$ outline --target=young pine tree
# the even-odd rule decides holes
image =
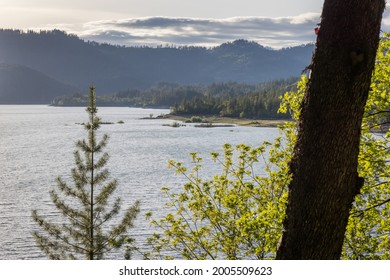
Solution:
[[[89,103],[87,110],[89,117],[89,122],[85,124],[85,128],[88,132],[88,140],[78,140],[76,145],[78,149],[74,152],[75,166],[72,170],[73,186],[69,186],[62,178],[57,178],[58,189],[50,192],[51,198],[55,206],[64,217],[65,223],[53,223],[48,221],[42,216],[38,215],[37,211],[33,210],[32,215],[33,219],[43,231],[44,235],[36,231],[32,233],[40,249],[51,259],[102,259],[105,253],[115,248],[120,248],[125,242],[129,243],[132,239],[126,236],[127,230],[131,227],[139,211],[139,201],[135,202],[133,206],[126,210],[122,219],[118,225],[112,226],[106,225],[119,213],[121,201],[119,197],[109,206],[109,199],[116,189],[118,184],[116,180],[108,181],[109,171],[104,168],[109,158],[109,154],[103,153],[98,159],[98,155],[102,152],[108,141],[108,135],[104,135],[98,144],[96,140],[96,132],[99,127],[100,120],[97,115],[95,88],[91,86],[89,96]]]

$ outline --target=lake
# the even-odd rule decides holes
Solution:
[[[35,244],[31,234],[37,227],[31,218],[31,212],[34,208],[42,215],[53,221],[61,221],[50,199],[49,191],[56,187],[55,180],[58,175],[71,184],[70,172],[74,165],[73,155],[76,140],[86,138],[86,132],[82,126],[78,124],[89,120],[84,107],[53,107],[42,105],[0,105],[0,260],[17,259],[47,259]],[[141,212],[134,227],[129,232],[137,241],[138,245],[142,246],[148,236],[154,232],[144,217],[145,212],[153,211],[156,217],[161,217],[168,211],[163,207],[165,202],[160,189],[164,186],[179,191],[186,180],[167,168],[167,161],[171,159],[190,163],[190,152],[199,152],[204,159],[203,177],[209,177],[221,169],[210,160],[209,153],[213,151],[221,151],[224,143],[236,144],[243,143],[254,146],[264,141],[271,141],[278,136],[278,130],[274,128],[233,127],[197,128],[190,124],[183,127],[175,128],[164,125],[175,121],[160,119],[141,119],[152,114],[156,116],[170,111],[162,109],[148,109],[117,107],[102,107],[97,110],[103,122],[114,122],[114,124],[101,126],[100,133],[107,133],[110,137],[106,151],[111,155],[107,165],[112,177],[118,179],[119,186],[114,195],[123,198],[122,211],[136,200],[141,200]],[[120,252],[112,252],[105,257],[112,259],[121,259],[124,255]]]

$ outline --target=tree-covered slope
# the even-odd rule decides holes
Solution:
[[[27,67],[19,65],[0,63],[0,104],[45,104],[59,94],[69,94],[75,91],[75,88],[58,81],[42,73]]]
[[[76,36],[67,34],[59,30],[40,32],[24,32],[16,30],[0,30],[0,62],[23,65],[43,73],[57,80],[81,89],[87,89],[92,82],[99,90],[99,94],[113,93],[122,90],[146,88],[161,82],[166,82],[182,84],[210,84],[216,82],[224,82],[233,81],[254,84],[269,80],[299,76],[300,72],[310,63],[313,47],[309,45],[279,50],[268,49],[256,43],[243,40],[226,43],[214,48],[190,47],[123,47],[84,41]]]

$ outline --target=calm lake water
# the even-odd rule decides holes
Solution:
[[[84,108],[65,108],[40,105],[29,106],[0,105],[0,259],[42,259],[46,258],[36,246],[31,234],[36,227],[31,218],[31,211],[36,208],[40,214],[54,221],[61,222],[62,216],[58,216],[49,196],[49,191],[55,187],[55,177],[60,176],[71,184],[70,171],[74,164],[73,155],[76,140],[86,138],[86,133],[82,125],[75,124],[87,121],[87,114]],[[208,177],[221,169],[210,160],[209,153],[213,151],[221,151],[224,143],[238,144],[243,143],[255,146],[264,141],[271,141],[279,134],[276,128],[226,127],[222,128],[196,128],[191,125],[178,128],[163,126],[174,121],[157,119],[139,119],[151,115],[156,116],[169,111],[161,109],[117,108],[99,108],[98,113],[103,121],[116,123],[111,125],[102,125],[100,132],[109,134],[110,138],[106,151],[111,155],[107,166],[113,178],[119,179],[119,186],[114,196],[123,198],[122,210],[137,200],[141,200],[141,211],[134,228],[129,231],[141,247],[145,240],[154,231],[144,217],[145,212],[153,211],[156,218],[162,216],[168,211],[163,207],[165,202],[160,189],[163,185],[179,191],[185,180],[167,168],[167,160],[171,159],[190,163],[190,152],[199,152],[204,159],[203,177]],[[105,257],[112,259],[123,259],[123,252],[113,252]],[[121,119],[125,124],[117,124]]]

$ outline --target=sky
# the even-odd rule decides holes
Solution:
[[[238,39],[245,39],[257,42],[267,47],[278,48],[303,44],[315,41],[314,27],[319,20],[324,0],[201,0],[27,0],[0,0],[0,28],[8,28],[28,30],[46,30],[59,29],[77,35],[86,40],[129,46],[134,45],[146,45],[150,46],[165,45],[193,45],[210,47]],[[390,30],[390,7],[388,3],[381,29]]]

